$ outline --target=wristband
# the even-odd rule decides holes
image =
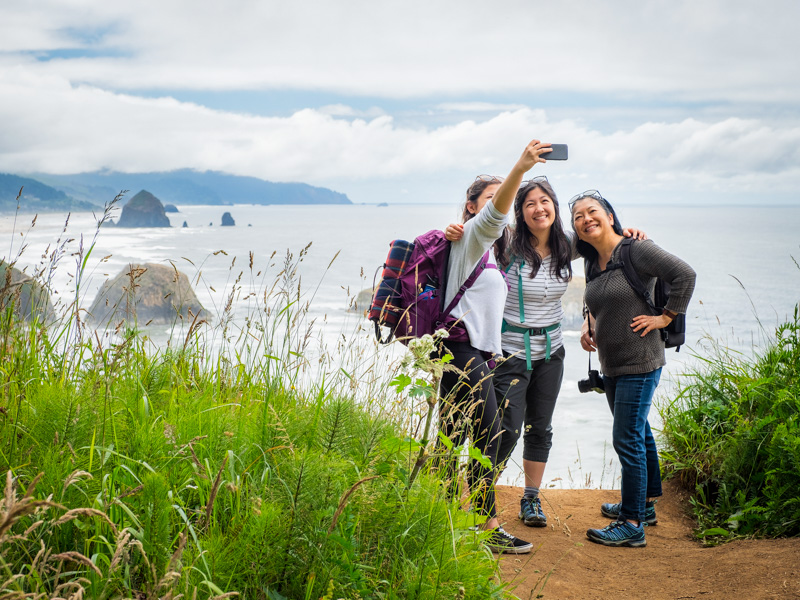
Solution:
[[[667,316],[674,320],[677,315],[678,314],[674,313],[673,312],[666,309],[663,309],[662,314]]]

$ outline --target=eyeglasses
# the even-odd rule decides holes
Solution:
[[[605,206],[609,206],[607,200],[601,195],[599,191],[594,189],[592,190],[588,190],[580,194],[576,195],[569,201],[568,205],[570,210],[572,210],[573,205],[578,201],[585,198],[592,198],[596,200]]]
[[[520,189],[521,189],[531,184],[536,184],[544,182],[550,184],[546,176],[537,176],[527,180],[522,181],[520,185]]]
[[[502,177],[491,175],[481,174],[483,175],[479,175],[475,178],[475,182],[494,183],[502,183],[505,179]]]

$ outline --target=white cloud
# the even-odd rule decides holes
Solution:
[[[533,134],[542,139],[570,144],[570,161],[545,168],[580,187],[586,180],[603,189],[694,190],[710,189],[740,193],[745,188],[778,191],[796,189],[800,183],[800,127],[777,128],[755,119],[727,119],[709,123],[691,119],[670,123],[649,123],[605,135],[572,120],[551,120],[544,111],[522,108],[504,111],[486,118],[427,128],[398,125],[390,115],[352,119],[354,112],[344,105],[324,110],[303,109],[287,117],[261,117],[218,111],[166,97],[150,99],[110,92],[89,86],[75,86],[62,79],[35,77],[22,68],[7,71],[0,85],[0,117],[5,133],[0,140],[0,163],[3,171],[68,173],[106,168],[125,171],[157,171],[181,168],[212,169],[282,181],[297,180],[334,187],[347,193],[348,182],[426,178],[476,172],[505,173]]]
[[[505,173],[531,135],[570,145],[570,161],[546,167],[574,187],[589,185],[620,191],[746,193],[750,190],[790,193],[800,185],[800,60],[800,38],[794,31],[800,8],[795,0],[777,0],[756,5],[740,0],[678,1],[628,0],[532,3],[527,0],[499,0],[491,6],[473,1],[308,2],[179,0],[120,3],[95,0],[34,0],[0,7],[0,171],[67,173],[105,168],[129,171],[212,169],[276,180],[302,180],[348,192],[384,185],[395,198],[420,196],[419,180],[431,191],[439,182],[481,172]],[[219,110],[173,98],[199,92],[281,91],[298,97],[297,107],[312,93],[319,108],[271,110],[268,104],[256,115]],[[541,97],[548,94],[564,103],[545,113]],[[360,106],[358,95],[369,95],[371,107]]]
[[[437,110],[448,112],[472,112],[476,113],[485,112],[495,112],[511,110],[518,110],[526,107],[522,104],[502,104],[486,102],[450,102],[437,105]]]
[[[191,0],[102,3],[98,1],[32,1],[0,9],[12,35],[0,41],[5,51],[81,47],[121,52],[124,56],[43,61],[28,68],[78,81],[116,89],[298,89],[401,98],[448,94],[507,92],[532,93],[549,90],[611,94],[641,93],[655,99],[667,97],[689,100],[787,102],[800,100],[800,38],[795,31],[800,5],[793,0],[778,0],[757,4],[740,0],[679,1],[631,0],[532,3],[526,0],[500,0],[490,6],[478,1],[395,1],[301,2],[238,0],[225,3]]]

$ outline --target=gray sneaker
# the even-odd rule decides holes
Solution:
[[[602,545],[617,547],[642,547],[646,546],[646,540],[643,525],[636,526],[626,521],[614,521],[607,526],[601,529],[588,529],[587,536],[589,540]]]
[[[601,505],[601,513],[604,517],[615,520],[619,519],[621,508],[621,503],[605,503]],[[655,526],[658,522],[655,510],[655,501],[645,503],[645,517],[643,522],[649,526]]]
[[[542,509],[540,497],[523,497],[520,502],[521,507],[518,517],[526,525],[530,527],[545,527],[547,524],[547,518]]]

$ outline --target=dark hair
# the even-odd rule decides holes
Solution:
[[[623,235],[623,229],[619,219],[612,205],[603,197],[598,194],[578,196],[570,202],[572,228],[577,237],[577,231],[574,224],[574,207],[577,202],[585,199],[594,200],[604,210],[607,215],[611,215],[613,219],[612,227],[614,232],[619,235]],[[577,250],[580,255],[591,262],[596,262],[598,257],[598,252],[592,245],[578,238],[577,243]]]
[[[488,186],[502,183],[502,179],[483,176],[479,176],[469,187],[466,192],[466,200],[462,212],[462,223],[465,223],[476,215],[468,210],[469,202],[476,203],[478,199]],[[506,259],[506,252],[509,242],[509,235],[508,228],[504,228],[503,234],[495,241],[493,245],[496,255],[503,266]]]
[[[555,193],[548,181],[538,181],[529,183],[518,190],[515,198],[514,209],[516,225],[513,230],[509,247],[510,254],[524,260],[531,268],[531,279],[536,276],[542,263],[542,257],[536,249],[539,244],[539,240],[528,228],[525,223],[523,213],[523,205],[528,194],[537,188],[542,190],[553,202],[555,214],[555,219],[551,226],[548,244],[552,258],[551,263],[551,272],[554,277],[568,282],[572,276],[571,260],[572,256],[572,249],[565,233],[559,211],[559,204]],[[562,273],[566,268],[567,274],[565,279]]]

